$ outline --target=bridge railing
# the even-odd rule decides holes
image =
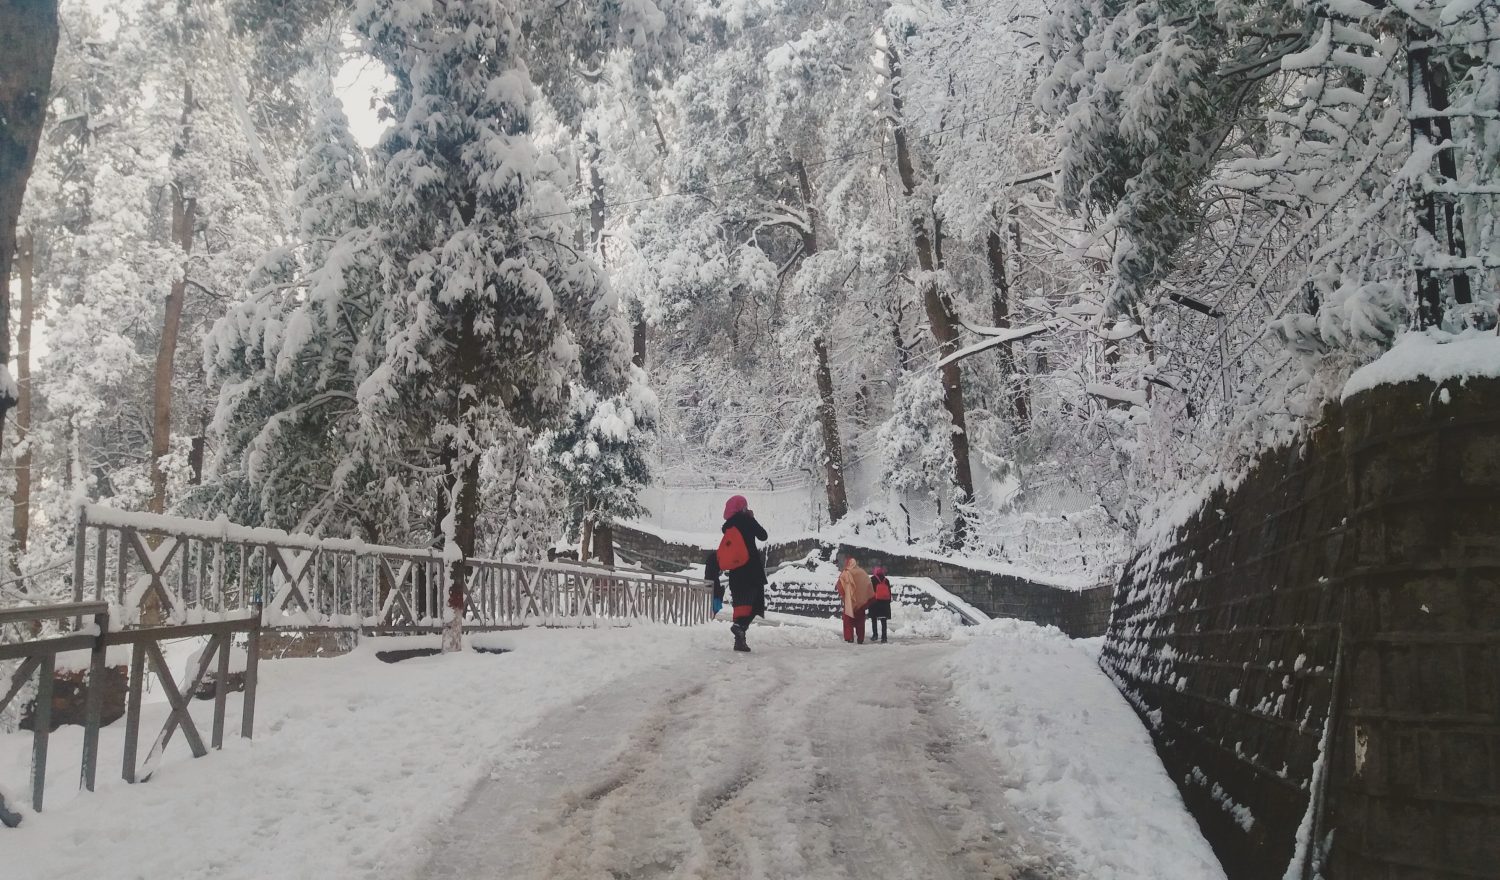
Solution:
[[[50,738],[53,731],[54,692],[59,679],[58,656],[71,651],[88,651],[79,786],[93,792],[100,758],[99,733],[103,723],[109,648],[129,647],[130,658],[123,710],[125,731],[120,773],[127,782],[147,781],[154,774],[173,735],[180,729],[195,758],[223,748],[233,644],[238,637],[246,639],[245,663],[242,671],[240,737],[252,737],[257,680],[260,617],[255,611],[214,622],[112,630],[108,602],[96,601],[0,609],[0,624],[74,620],[72,632],[24,637],[18,642],[0,643],[0,663],[19,662],[15,669],[0,679],[0,713],[34,680],[35,689],[31,704],[32,744],[30,806],[36,813],[43,810],[48,775]],[[170,713],[141,760],[143,687],[146,676],[153,676],[170,705]],[[181,679],[174,675],[165,658],[161,645],[170,641],[199,636],[208,640]],[[202,694],[212,671],[213,712],[208,744],[189,710],[190,701]],[[22,820],[0,797],[0,824],[13,827]]]
[[[0,609],[0,712],[34,682],[31,807],[40,812],[44,801],[58,654],[82,649],[89,652],[80,785],[94,789],[108,648],[129,647],[122,777],[129,782],[148,780],[179,729],[196,758],[222,747],[233,653],[244,643],[242,738],[252,736],[260,636],[264,628],[432,631],[445,625],[450,564],[438,551],[375,545],[238,526],[225,520],[202,521],[87,506],[81,512],[75,540],[72,578],[73,602]],[[711,620],[711,585],[699,579],[575,563],[523,563],[473,559],[462,562],[466,572],[464,628],[480,630],[540,626],[626,625],[640,621],[689,626]],[[171,714],[140,759],[142,688],[147,677],[154,677],[168,698]],[[183,638],[207,638],[206,645],[180,679],[168,667],[161,644]],[[215,703],[207,744],[188,709],[190,700],[211,688]],[[0,824],[13,825],[21,820],[0,798]]]
[[[446,622],[449,563],[440,552],[302,535],[236,525],[223,519],[206,521],[120,511],[97,505],[82,509],[75,544],[73,599],[109,602],[118,626],[204,623],[242,615],[254,604],[262,605],[264,626],[277,628],[342,628],[395,632],[435,630]],[[710,584],[699,579],[567,562],[510,562],[472,558],[463,562],[466,573],[465,627],[480,629],[528,626],[615,625],[639,621],[692,625],[710,620]]]

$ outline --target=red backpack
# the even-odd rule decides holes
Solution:
[[[882,601],[889,601],[892,597],[891,586],[888,580],[883,576],[873,579],[874,587],[874,599]]]
[[[737,527],[731,527],[724,531],[723,536],[717,550],[717,559],[719,567],[722,571],[731,571],[745,566],[750,560],[749,550],[741,532]]]

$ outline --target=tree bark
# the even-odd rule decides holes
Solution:
[[[458,394],[455,407],[455,426],[463,429],[463,436],[449,441],[452,454],[448,458],[447,479],[454,518],[453,540],[459,555],[449,565],[448,592],[447,601],[450,617],[445,628],[442,648],[444,652],[461,651],[468,576],[467,560],[476,557],[480,464],[478,450],[473,448],[471,407],[467,398]],[[454,391],[472,386],[478,374],[477,303],[469,298],[459,303]]]
[[[1001,328],[1011,328],[1010,311],[1010,288],[1007,272],[1003,238],[998,230],[991,229],[987,236],[986,245],[993,287],[992,294],[992,319],[994,326]],[[1013,342],[1001,343],[999,354],[1001,370],[1006,394],[1010,399],[1016,418],[1018,428],[1024,429],[1029,422],[1029,412],[1024,379],[1019,370]]]
[[[817,385],[817,421],[823,432],[823,484],[828,495],[828,523],[831,525],[849,514],[849,493],[844,485],[843,458],[843,443],[838,435],[838,412],[834,405],[834,380],[828,365],[828,342],[820,332],[813,336],[813,353],[817,359],[816,379]],[[796,261],[793,273],[809,258],[817,253],[817,206],[813,199],[813,185],[807,179],[807,166],[799,159],[791,164],[796,174],[796,188],[802,197],[802,210],[807,211],[807,225],[802,226],[802,254]]]
[[[896,146],[898,171],[911,215],[912,234],[922,277],[919,283],[920,293],[931,332],[938,345],[939,359],[957,351],[957,333],[951,306],[932,276],[940,267],[940,232],[928,204],[916,205],[917,178],[915,161],[904,129],[903,102],[898,88],[901,77],[901,64],[899,55],[893,46],[886,50],[891,76],[893,138]],[[950,362],[941,369],[945,408],[952,423],[952,448],[955,461],[956,507],[975,496],[966,426],[966,411],[960,367]],[[955,536],[960,541],[966,536],[966,524],[962,513],[958,511],[955,521]]]
[[[35,260],[34,235],[29,231],[18,239],[16,259],[21,295],[16,357],[18,390],[16,412],[17,441],[21,449],[15,464],[16,473],[14,494],[13,537],[15,552],[12,558],[19,567],[19,556],[27,550],[29,534],[33,452],[30,441],[33,397],[30,372],[31,354],[31,335],[34,316],[34,270]]]
[[[26,187],[38,149],[45,119],[59,32],[57,0],[0,0],[0,113],[0,442],[3,442],[3,423],[17,400],[16,387],[9,381],[10,341],[10,281],[18,221]]]
[[[593,544],[594,556],[602,565],[615,566],[615,559],[613,551],[613,531],[611,523],[601,521],[595,524],[593,535]]]
[[[831,525],[848,514],[847,490],[842,445],[837,423],[836,408],[826,339],[819,333],[814,336],[813,344],[816,361],[815,379],[819,396],[817,411],[824,447],[825,487]],[[800,230],[802,253],[793,272],[798,271],[802,263],[819,252],[818,213],[805,164],[799,159],[793,163],[802,203],[807,219],[806,225]]]
[[[165,513],[167,500],[166,473],[161,463],[170,450],[174,361],[179,337],[187,282],[187,259],[191,254],[196,216],[196,197],[186,192],[182,183],[178,182],[172,186],[172,240],[180,252],[183,263],[172,283],[166,302],[161,335],[154,369],[151,477],[153,492],[149,510],[156,513]],[[181,134],[173,152],[179,157],[187,150],[189,142],[193,97],[191,84],[185,84],[183,90],[183,105],[181,117]]]
[[[469,570],[466,562],[476,556],[480,466],[478,454],[472,450],[467,450],[458,457],[462,464],[461,470],[456,475],[458,479],[454,538],[461,557],[450,563],[447,601],[450,617],[446,627],[442,646],[444,652],[462,651],[463,620],[466,602],[467,584]]]
[[[584,500],[584,508],[580,522],[579,562],[587,562],[591,557],[591,549],[593,542],[595,519],[592,498]]]
[[[816,380],[819,393],[818,417],[824,442],[824,464],[830,524],[836,523],[848,514],[848,509],[843,457],[837,423],[834,394],[826,340],[820,333],[812,339],[817,361],[816,370]]]

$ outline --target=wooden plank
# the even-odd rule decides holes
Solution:
[[[117,583],[117,595],[116,600],[123,605],[127,594],[129,546],[124,530],[116,530],[118,537],[118,552],[116,577]]]
[[[32,765],[32,805],[34,811],[40,813],[43,807],[49,739],[51,731],[51,720],[55,673],[55,655],[49,653],[42,658],[39,666],[37,691],[35,699]]]
[[[11,683],[4,697],[0,701],[0,713],[4,710],[26,684],[41,662],[41,655],[34,656],[24,656],[21,665],[12,676]]]
[[[165,575],[173,560],[186,543],[187,539],[167,536],[173,543],[157,567],[147,545],[138,532],[133,530],[126,532],[122,530],[122,536],[128,534],[131,543],[134,547],[137,560],[150,577],[150,581],[141,598],[143,602],[146,595],[155,592],[162,603],[164,616],[170,619],[182,611],[182,598],[174,597],[166,587]]]
[[[247,641],[247,666],[245,676],[245,689],[242,704],[242,717],[241,738],[252,738],[258,676],[259,642],[261,627],[259,619],[260,610],[257,606],[255,623],[249,631]]]
[[[113,631],[104,636],[103,640],[107,646],[126,644],[135,644],[143,642],[194,637],[222,635],[230,633],[247,631],[253,627],[255,619],[253,616],[232,618],[228,620]]]
[[[172,710],[165,725],[155,741],[146,758],[142,780],[147,782],[155,771],[174,732],[180,725],[195,757],[203,757],[208,751],[204,745],[189,712],[190,701],[179,690],[157,642],[153,640],[143,643]],[[189,684],[188,693],[194,692],[200,684],[211,659],[211,650],[218,642],[215,638],[200,658],[197,672]]]
[[[128,783],[136,783],[137,767],[137,754],[141,705],[142,682],[144,675],[145,655],[144,643],[136,642],[133,647],[127,698],[127,707],[122,777]]]
[[[222,749],[228,685],[230,672],[231,642],[228,635],[216,637],[220,644],[216,674],[211,744],[214,749]]]
[[[10,644],[0,645],[0,661],[22,659],[32,656],[39,656],[74,650],[84,650],[91,649],[95,640],[94,636],[87,634],[74,634],[46,639]]]
[[[93,600],[99,600],[103,598],[105,584],[107,573],[108,530],[96,529],[95,581],[93,595]]]
[[[83,601],[83,587],[84,575],[87,562],[87,518],[85,513],[80,513],[74,537],[73,602],[78,603]],[[81,629],[81,615],[76,622],[76,627]]]
[[[5,609],[0,609],[0,624],[7,624],[36,621],[57,620],[79,616],[92,616],[107,611],[107,602],[70,602],[44,605],[24,606]]]
[[[85,727],[82,754],[80,784],[86,791],[93,791],[96,785],[99,729],[101,725],[103,693],[106,685],[107,667],[107,651],[101,638],[96,640],[91,655],[87,686]],[[99,614],[95,620],[101,637],[108,631],[108,614]]]

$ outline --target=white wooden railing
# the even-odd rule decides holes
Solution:
[[[73,600],[108,602],[117,626],[199,623],[240,616],[259,605],[264,625],[275,628],[326,628],[409,631],[438,629],[446,623],[449,564],[439,551],[369,544],[354,540],[321,538],[237,525],[223,519],[208,521],[121,511],[92,504],[81,509],[74,551]],[[688,626],[710,620],[711,586],[701,579],[575,563],[515,562],[474,559],[464,561],[467,579],[464,627],[486,629],[526,626],[624,625],[637,620]]]

